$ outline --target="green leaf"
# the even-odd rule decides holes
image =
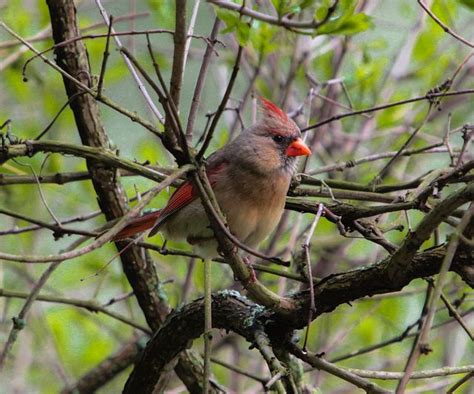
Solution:
[[[226,30],[232,27],[235,27],[239,22],[239,14],[232,11],[221,8],[215,8],[217,16],[220,19],[226,24],[227,28]]]
[[[236,36],[238,41],[241,46],[245,46],[249,40],[251,27],[249,23],[242,22],[237,25],[237,27]]]
[[[283,17],[285,15],[292,14],[296,14],[301,13],[302,9],[306,8],[311,5],[312,5],[312,1],[305,0],[301,1],[299,0],[295,1],[281,0],[272,0],[272,3],[279,17]]]
[[[282,17],[282,11],[284,7],[284,5],[282,3],[285,1],[283,0],[271,0],[272,4],[274,8],[280,17],[281,15]]]
[[[374,26],[370,17],[363,13],[359,13],[348,17],[335,19],[330,21],[319,28],[317,32],[319,34],[332,34],[349,35],[353,35],[359,33],[368,29]]]
[[[243,20],[242,19],[239,14],[228,10],[216,8],[216,13],[219,19],[221,19],[227,27],[220,32],[224,34],[230,33],[235,31],[237,40],[241,46],[245,46],[249,39],[250,35],[251,25]]]
[[[258,21],[254,21],[250,30],[250,40],[254,48],[259,52],[263,54],[271,53],[279,48],[276,37],[278,32],[278,28],[276,26],[265,23]]]
[[[314,15],[316,20],[323,20],[326,16],[328,12],[328,8],[327,6],[324,6],[320,7],[316,10]]]

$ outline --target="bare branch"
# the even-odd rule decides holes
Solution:
[[[209,0],[209,2],[222,8],[228,9],[261,21],[290,29],[315,29],[327,22],[334,12],[337,7],[338,0],[334,1],[333,5],[329,7],[326,16],[320,21],[313,20],[309,21],[296,21],[285,16],[281,17],[275,17],[265,14],[259,12],[249,8],[244,5],[241,5],[224,0]]]
[[[474,48],[474,44],[470,42],[454,32],[439,19],[429,8],[422,0],[417,0],[420,5],[431,18],[447,33],[449,34],[456,39],[466,45],[472,48]]]

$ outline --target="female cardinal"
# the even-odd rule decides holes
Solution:
[[[258,123],[242,132],[237,138],[209,157],[206,168],[208,178],[219,205],[227,220],[230,230],[238,239],[249,247],[254,248],[271,233],[279,221],[284,209],[285,199],[295,167],[297,156],[310,155],[311,151],[302,140],[299,128],[284,112],[273,103],[262,98],[263,117]],[[117,235],[115,239],[123,239],[152,228],[149,237],[161,230],[168,240],[185,240],[192,245],[196,246],[201,255],[208,257],[216,255],[217,244],[197,191],[191,182],[186,181],[174,192],[165,208],[159,211],[147,214],[135,219]]]

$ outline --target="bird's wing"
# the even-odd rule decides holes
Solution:
[[[147,213],[139,217],[132,219],[130,223],[116,235],[113,239],[115,241],[120,240],[131,237],[137,234],[145,231],[153,227],[160,216],[161,211],[155,211],[153,212]]]
[[[172,215],[184,207],[188,205],[198,197],[198,192],[196,187],[189,181],[185,181],[173,194],[170,198],[166,206],[160,212],[160,214],[156,221],[152,230],[150,231],[149,236],[153,236],[159,231],[159,227]],[[212,188],[215,184],[219,175],[224,171],[227,165],[227,161],[215,155],[218,157],[213,157],[206,169],[207,176]]]

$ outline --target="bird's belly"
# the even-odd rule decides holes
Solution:
[[[256,248],[273,230],[280,219],[284,206],[284,198],[280,201],[269,201],[264,205],[248,200],[235,201],[235,199],[227,198],[221,199],[218,194],[218,201],[221,209],[227,220],[231,233],[249,247]],[[167,239],[175,241],[186,241],[192,245],[194,250],[204,257],[212,257],[217,256],[217,243],[215,239],[206,214],[199,199],[184,207],[171,217],[161,226],[161,230]]]
[[[272,204],[263,205],[257,204],[253,201],[240,201],[239,204],[229,204],[229,206],[222,206],[222,210],[226,215],[227,221],[232,233],[241,241],[249,247],[256,248],[273,230],[280,220],[284,205],[280,202]]]
[[[202,207],[200,200],[194,200],[188,205],[179,210],[162,225],[160,229],[163,233],[166,239],[174,241],[185,241],[192,245],[194,250],[203,257],[213,257],[217,255],[216,251],[217,245],[206,214]]]

